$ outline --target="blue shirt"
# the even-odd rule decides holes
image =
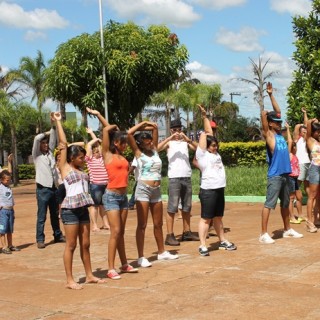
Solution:
[[[291,173],[291,167],[288,147],[286,142],[282,134],[275,134],[275,147],[273,152],[272,154],[267,144],[266,146],[267,152],[267,161],[269,166],[268,171],[268,175],[267,173],[268,178],[285,174],[287,174]]]

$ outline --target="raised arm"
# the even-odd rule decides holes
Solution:
[[[32,154],[33,159],[34,159],[38,156],[41,155],[40,146],[40,144],[41,140],[50,134],[50,131],[46,131],[48,132],[41,133],[35,136],[33,143]]]
[[[180,136],[184,141],[186,141],[190,149],[194,151],[196,150],[198,144],[196,144],[198,143],[192,140],[188,137],[182,132],[181,131]]]
[[[67,162],[67,141],[66,137],[62,124],[61,119],[62,121],[61,113],[56,111],[53,115],[56,124],[56,128],[58,136],[59,142],[59,148],[61,153],[59,163],[59,168],[63,179],[66,176],[68,163]]]
[[[279,106],[276,100],[273,95],[273,87],[271,82],[268,82],[267,85],[267,92],[271,101],[272,106],[275,112],[280,113],[281,113],[280,107]]]
[[[109,135],[111,131],[118,130],[117,124],[116,126],[115,124],[111,125],[110,124],[103,128],[102,151],[102,154],[105,162],[108,161],[108,156],[110,156],[110,139]]]
[[[175,135],[179,134],[180,133],[176,133],[172,134],[172,135],[168,137],[164,140],[159,143],[158,142],[158,146],[157,151],[160,152],[166,149],[167,149],[169,141],[174,140]]]
[[[267,134],[267,133],[269,129],[267,118],[267,115],[268,111],[264,110],[261,113],[261,117],[262,133],[264,138],[266,138]]]
[[[302,125],[303,124],[296,124],[293,132],[293,140],[296,141],[299,139],[300,135],[300,129]]]
[[[10,156],[9,154],[7,158],[8,162],[8,170],[11,175],[12,171],[12,168],[13,154],[10,154]]]
[[[304,107],[300,110],[303,112],[303,123],[306,127],[307,126],[308,118],[307,112],[305,108]]]
[[[290,130],[290,127],[288,123],[286,121],[285,126],[287,130],[286,133],[287,131],[287,140],[289,153],[291,153],[291,152],[293,141]]]
[[[197,105],[200,111],[201,115],[201,117],[203,120],[204,131],[208,134],[211,135],[213,135],[213,132],[210,124],[210,120],[207,117],[206,111],[204,107],[202,105],[198,104]]]
[[[106,119],[102,116],[98,110],[92,109],[88,107],[86,107],[86,109],[88,113],[93,115],[97,117],[104,128],[105,127],[109,125],[109,124]]]

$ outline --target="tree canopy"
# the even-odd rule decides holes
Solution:
[[[319,106],[320,102],[320,80],[319,76],[320,70],[320,22],[319,18],[320,10],[320,0],[314,0],[312,6],[314,7],[307,17],[298,16],[293,18],[293,29],[296,35],[296,40],[295,42],[296,50],[293,54],[293,60],[297,63],[297,68],[293,75],[294,79],[289,88],[287,96],[288,102],[288,108],[287,117],[290,123],[303,123],[303,114],[301,111],[301,107],[305,107],[309,118],[320,117],[320,110]]]
[[[124,128],[132,125],[135,117],[145,106],[152,94],[167,89],[178,78],[179,72],[184,69],[188,59],[188,53],[185,46],[179,44],[178,37],[165,26],[152,25],[147,29],[138,26],[131,22],[125,24],[109,21],[104,28],[104,49],[103,53],[100,44],[100,33],[96,31],[93,35],[83,34],[64,43],[59,46],[47,70],[47,83],[50,94],[55,100],[65,103],[69,102],[79,108],[85,118],[86,112],[85,107],[89,106],[103,112],[104,90],[102,71],[104,65],[106,72],[106,82],[108,101],[108,117],[110,123],[115,123]]]

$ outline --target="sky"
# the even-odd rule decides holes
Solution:
[[[192,73],[192,77],[208,84],[216,83],[221,85],[224,100],[231,101],[231,93],[236,93],[241,95],[232,95],[234,103],[239,105],[240,115],[250,118],[259,116],[259,108],[253,99],[254,88],[235,78],[252,78],[252,69],[249,57],[255,61],[261,56],[264,62],[270,59],[265,72],[276,71],[276,75],[270,80],[273,84],[275,96],[284,114],[286,110],[286,92],[292,80],[292,75],[295,65],[291,58],[295,49],[294,43],[295,39],[292,26],[292,17],[296,15],[307,16],[311,8],[311,0],[137,0],[133,1],[123,0],[101,0],[102,8],[102,25],[111,20],[122,22],[132,21],[141,26],[147,27],[151,24],[165,24],[178,36],[180,43],[187,47],[189,54],[189,62],[187,67]],[[16,0],[0,0],[0,65],[3,72],[18,67],[22,56],[36,58],[38,49],[42,52],[46,61],[52,60],[59,45],[83,33],[93,33],[100,30],[100,19],[99,0]],[[51,101],[47,101],[47,107],[55,112],[56,105]],[[272,109],[269,101],[265,100],[266,111]],[[73,107],[69,106],[67,111],[74,111]],[[90,126],[98,126],[93,121]]]

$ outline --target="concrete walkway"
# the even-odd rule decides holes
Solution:
[[[301,239],[282,239],[282,224],[278,207],[272,214],[269,223],[269,231],[277,241],[272,245],[261,245],[258,241],[262,203],[227,203],[224,221],[228,239],[238,245],[238,250],[231,252],[217,250],[217,237],[213,236],[207,240],[211,250],[209,258],[198,256],[198,242],[184,242],[178,247],[167,247],[167,249],[179,253],[180,257],[177,261],[156,261],[156,246],[152,231],[151,218],[147,227],[145,250],[146,256],[153,261],[153,267],[145,269],[140,268],[138,274],[124,274],[121,280],[107,280],[107,284],[97,285],[85,285],[83,290],[76,291],[65,289],[65,276],[62,258],[64,244],[53,244],[49,220],[46,225],[46,249],[38,250],[35,243],[36,201],[35,197],[35,187],[33,183],[14,189],[16,204],[16,215],[14,241],[22,250],[11,255],[0,254],[0,320],[41,320],[156,319],[250,319],[320,319],[320,307],[318,302],[320,294],[320,234],[307,233],[303,224],[293,226],[296,230],[303,233],[305,237]],[[104,277],[107,270],[107,254],[108,232],[104,231],[91,236],[91,254],[93,270],[97,276]],[[129,211],[126,233],[127,256],[134,266],[137,256],[135,241],[136,211]],[[84,270],[77,250],[73,266],[76,279],[84,280]],[[198,202],[194,202],[192,214],[192,229],[196,232],[199,219],[200,207]],[[175,225],[176,235],[181,234],[181,220],[176,220]]]

